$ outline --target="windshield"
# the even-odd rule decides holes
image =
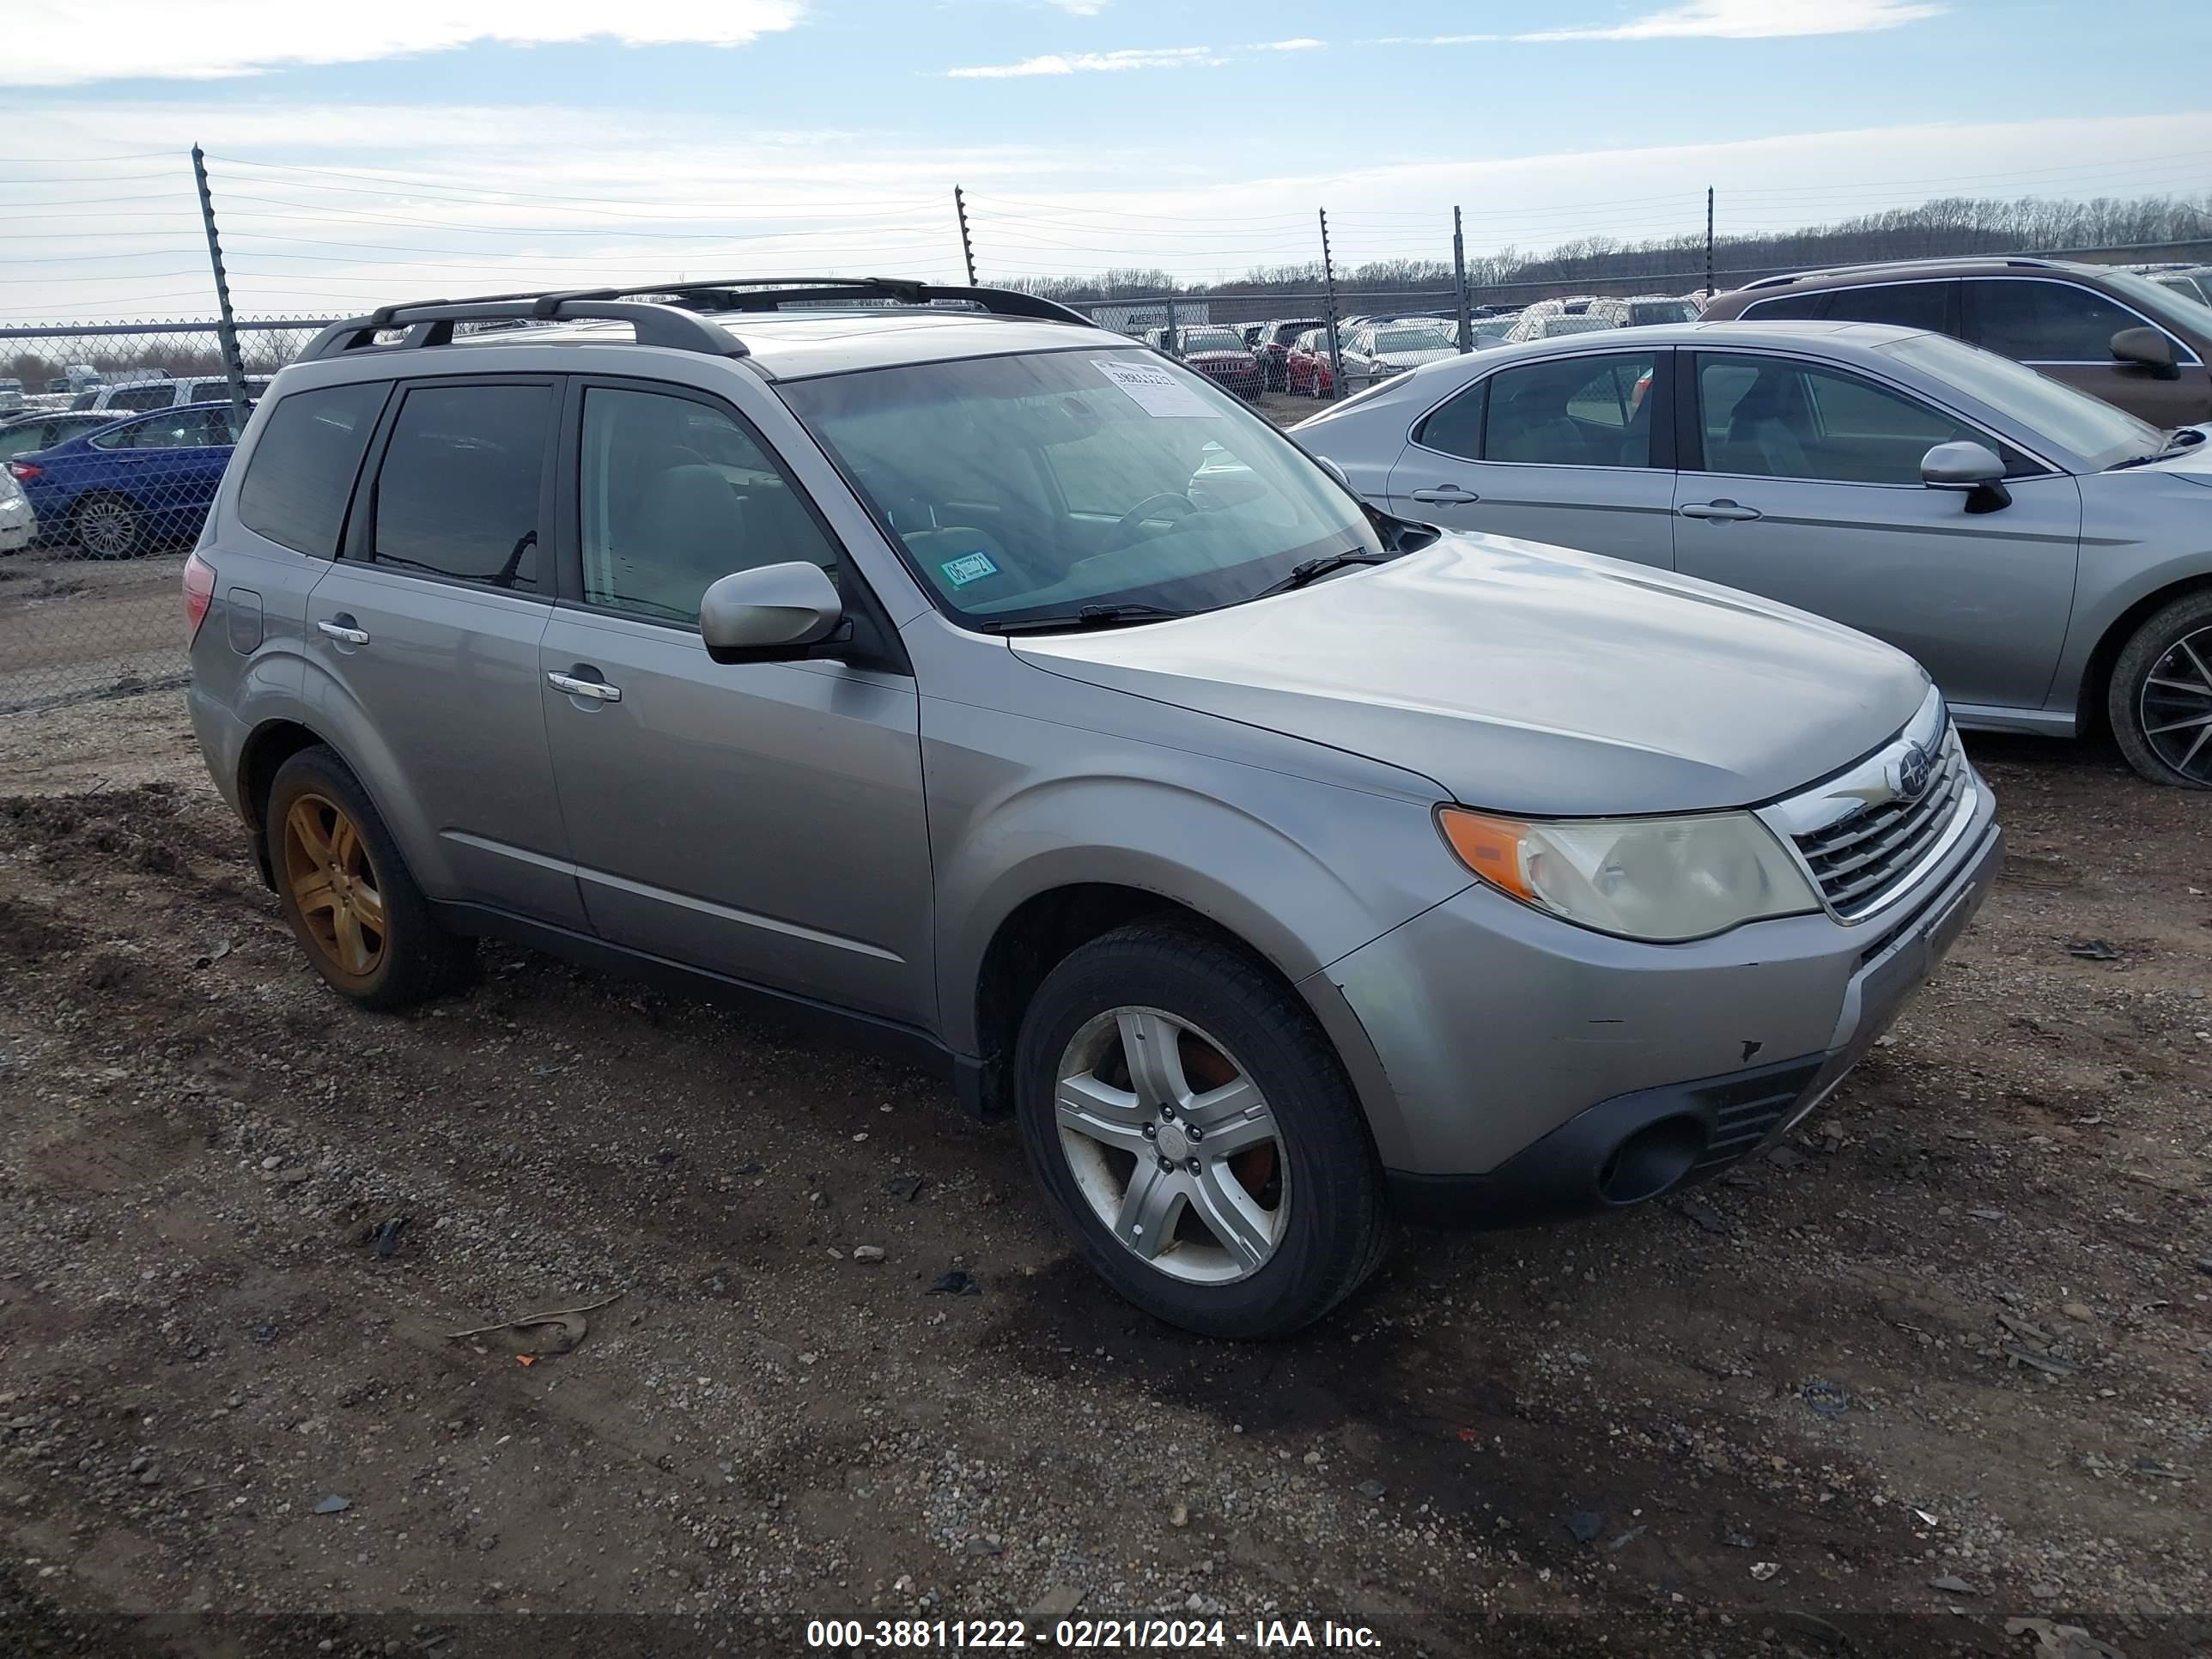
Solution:
[[[1395,327],[1377,331],[1374,339],[1374,349],[1380,352],[1452,349],[1455,343],[1452,335],[1442,323],[1425,327]]]
[[[2170,324],[2191,330],[2202,336],[2212,334],[2212,307],[2189,295],[2136,273],[2107,269],[2099,273],[2114,293]]]
[[[1628,312],[1631,325],[1638,325],[1696,321],[1701,313],[1694,302],[1685,299],[1668,299],[1630,302]]]
[[[1245,349],[1242,337],[1227,328],[1216,327],[1196,327],[1181,331],[1182,349],[1187,352]]]
[[[836,459],[878,520],[944,608],[972,625],[1070,615],[1085,606],[1133,605],[1187,611],[1243,602],[1287,574],[1302,560],[1345,552],[1382,553],[1358,503],[1261,418],[1198,376],[1145,353],[1101,348],[888,368],[781,385],[787,403]]]
[[[1922,370],[1940,381],[2008,414],[2024,426],[2080,456],[2094,471],[2133,456],[2157,452],[2165,441],[2159,430],[2112,405],[1997,355],[1935,333],[1917,333],[1876,349]]]

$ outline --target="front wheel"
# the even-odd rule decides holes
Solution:
[[[1040,987],[1024,1018],[1016,1055],[1018,1120],[1028,1161],[1048,1202],[1085,1261],[1125,1298],[1167,1322],[1206,1335],[1237,1339],[1285,1336],[1322,1317],[1359,1285],[1381,1258],[1386,1224],[1380,1169],[1358,1106],[1334,1052],[1297,994],[1231,944],[1168,922],[1137,922],[1098,939],[1062,960]]]
[[[2131,767],[2153,781],[2185,787],[2212,788],[2212,592],[2198,592],[2174,600],[2148,617],[2129,641],[2115,663],[2107,697],[2107,714],[2115,738]]]

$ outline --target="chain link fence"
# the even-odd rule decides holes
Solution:
[[[246,411],[273,375],[312,338],[320,321],[290,319],[238,323],[243,374],[234,387],[212,321],[0,329],[0,714],[181,683],[186,668],[179,586],[183,558],[199,532]]]

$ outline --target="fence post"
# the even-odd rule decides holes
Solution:
[[[1164,300],[1166,351],[1169,356],[1180,361],[1183,356],[1173,295],[1167,295]]]
[[[957,217],[968,285],[972,288],[978,285],[969,222],[964,204],[964,196],[962,187],[956,185],[954,194]]]
[[[1714,206],[1715,194],[1714,188],[1709,185],[1707,192],[1705,235],[1705,292],[1708,301],[1714,295]]]
[[[1453,210],[1453,251],[1455,302],[1457,315],[1457,349],[1462,354],[1472,352],[1473,347],[1469,295],[1466,274],[1461,208],[1455,204]]]
[[[242,428],[248,416],[242,359],[202,149],[195,143],[191,155],[220,313],[217,332],[235,423]]]
[[[1326,330],[1330,363],[1331,401],[1340,400],[1344,395],[1342,363],[1339,341],[1338,309],[1325,207],[1318,210],[1324,281]]]

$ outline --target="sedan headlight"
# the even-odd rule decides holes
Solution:
[[[1645,941],[1672,942],[1711,936],[1756,919],[1817,911],[1820,904],[1809,883],[1771,830],[1751,813],[1725,812],[1671,817],[1523,822],[1444,805],[1438,811],[1438,824],[1453,852],[1479,878],[1527,904],[1594,930]]]

